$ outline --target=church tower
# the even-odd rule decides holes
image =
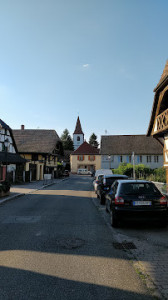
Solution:
[[[79,116],[78,117],[76,124],[75,130],[73,134],[73,138],[74,150],[76,150],[82,143],[83,145],[84,139],[84,133],[83,133],[80,121]]]

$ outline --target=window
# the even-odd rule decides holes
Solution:
[[[142,155],[140,155],[139,158],[139,162],[142,163]]]
[[[83,161],[84,160],[84,156],[83,155],[79,155],[78,158],[79,161]]]
[[[89,157],[88,155],[88,160],[93,161],[95,160],[95,156],[94,155],[90,155]]]
[[[80,136],[77,136],[77,141],[80,141]]]
[[[156,155],[154,157],[154,162],[157,163],[159,162],[159,157],[160,156]]]
[[[147,157],[147,163],[151,163],[151,156],[149,154]]]
[[[121,154],[120,159],[121,164],[123,162],[123,158]]]
[[[132,157],[133,156],[129,155],[129,163],[133,162],[132,161]]]

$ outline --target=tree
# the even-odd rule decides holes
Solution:
[[[72,139],[69,133],[68,129],[66,129],[63,131],[63,135],[62,133],[61,138],[63,145],[64,150],[74,150],[74,147]]]
[[[98,148],[99,144],[97,141],[97,137],[93,132],[89,139],[89,144],[96,148]]]

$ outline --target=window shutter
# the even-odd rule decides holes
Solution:
[[[79,155],[77,159],[79,160]]]
[[[137,158],[137,162],[139,165],[140,161],[140,156],[138,154]]]
[[[88,160],[90,161],[90,156],[88,156]]]
[[[84,154],[83,156],[83,161],[84,159]]]
[[[129,163],[129,156],[127,156],[127,163]]]
[[[95,157],[94,155],[94,159],[95,161]]]

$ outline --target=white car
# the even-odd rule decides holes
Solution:
[[[90,171],[87,169],[78,169],[77,174],[84,175],[91,175],[91,171]]]
[[[95,178],[93,182],[94,190],[96,194],[97,192],[97,187],[100,182],[101,178],[105,175],[101,174],[97,176],[95,176]]]
[[[100,170],[96,170],[95,175],[95,177],[93,183],[94,188],[95,192],[96,194],[97,192],[97,187],[100,182],[101,178],[105,175],[110,175],[114,174],[112,172],[112,170],[108,169],[98,169]]]

